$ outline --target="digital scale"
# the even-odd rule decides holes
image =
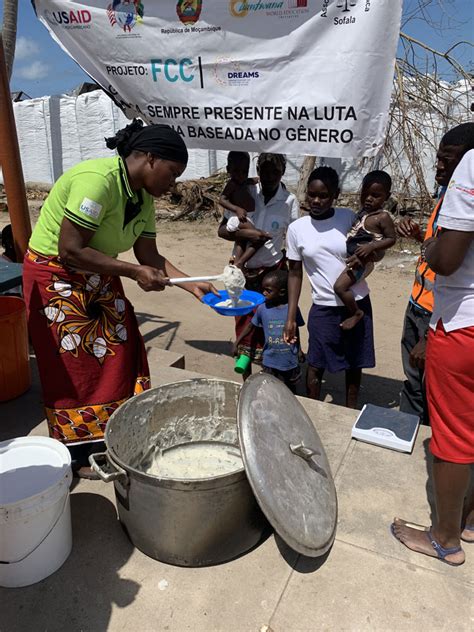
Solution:
[[[352,438],[365,442],[403,452],[411,453],[416,437],[419,425],[419,419],[417,416],[392,409],[388,409],[370,404],[365,404],[360,413],[352,429]]]

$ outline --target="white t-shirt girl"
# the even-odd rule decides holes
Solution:
[[[288,228],[287,241],[287,255],[289,260],[302,261],[312,287],[312,299],[314,304],[330,306],[342,306],[343,304],[334,292],[334,285],[337,279],[346,267],[347,252],[346,245],[347,234],[354,222],[355,216],[352,210],[345,208],[335,208],[335,214],[330,219],[315,220],[308,216],[303,217],[292,223]],[[368,295],[369,289],[364,280],[351,287],[357,301]]]

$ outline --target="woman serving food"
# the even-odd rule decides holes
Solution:
[[[186,276],[159,253],[156,245],[155,216],[153,198],[165,194],[187,167],[188,153],[183,139],[168,125],[143,126],[140,121],[135,121],[106,141],[108,149],[117,149],[118,156],[85,161],[64,173],[55,184],[43,206],[25,255],[23,281],[30,336],[36,353],[50,435],[66,444],[72,452],[73,465],[80,475],[89,476],[89,469],[85,468],[89,454],[101,450],[105,428],[110,415],[128,398],[151,387],[144,345],[132,305],[124,294],[121,277],[133,278],[144,291],[162,291],[169,283],[169,278]],[[179,286],[199,298],[215,288],[209,283],[183,282]],[[122,260],[117,256],[133,247],[137,264]]]

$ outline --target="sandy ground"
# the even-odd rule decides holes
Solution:
[[[241,379],[233,372],[233,361],[231,357],[231,343],[234,333],[232,318],[220,316],[178,288],[170,288],[160,293],[145,294],[139,290],[134,282],[125,280],[126,290],[135,307],[145,341],[149,344],[185,354],[187,369],[232,379]],[[403,377],[400,356],[400,341],[404,314],[413,278],[415,255],[398,251],[387,255],[383,263],[369,278],[374,311],[377,367],[367,372],[363,380],[360,403],[371,402],[379,405],[392,407],[398,405],[400,383]],[[216,237],[217,224],[213,222],[205,223],[174,223],[160,222],[158,226],[158,247],[165,256],[186,273],[200,275],[220,273],[227,261],[231,248],[229,243]],[[323,394],[326,401],[344,404],[344,374],[328,375]],[[305,279],[300,306],[305,319],[311,304],[309,282]],[[305,327],[302,333],[303,350],[307,344],[307,333]]]

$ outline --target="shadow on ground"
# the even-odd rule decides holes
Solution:
[[[166,342],[164,345],[160,345],[164,350],[169,350],[175,338],[180,325],[180,321],[170,321],[160,316],[141,312],[136,312],[137,321],[140,327],[144,325],[146,326],[146,330],[143,334],[144,343],[149,343],[158,337],[162,337],[166,338]]]
[[[297,552],[287,545],[281,537],[275,534],[275,542],[281,555],[290,567],[298,573],[303,574],[307,574],[315,572],[321,568],[325,564],[329,557],[332,549],[332,547],[324,555],[316,557],[308,557]]]
[[[363,372],[362,382],[359,400],[359,410],[366,403],[370,403],[387,408],[398,408],[402,381],[382,376],[375,375]],[[323,385],[321,393],[322,398],[338,405],[345,406],[345,379],[344,372],[333,374],[326,372],[323,381]],[[186,344],[200,351],[211,354],[231,357],[232,347],[231,343],[227,341],[201,340],[185,340]],[[306,396],[306,365],[302,365],[302,380],[297,386],[297,395]],[[253,365],[253,372],[260,372],[260,366]]]
[[[0,441],[8,440],[15,437],[24,436],[28,434],[41,423],[45,416],[37,365],[34,354],[30,353],[31,380],[31,386],[27,392],[12,400],[0,403]]]
[[[6,631],[27,632],[38,630],[78,632],[84,630],[104,631],[108,629],[112,606],[123,608],[134,602],[141,585],[131,580],[120,578],[119,572],[135,550],[122,530],[113,503],[98,494],[76,493],[71,495],[71,507],[73,531],[73,550],[65,564],[55,573],[41,582],[32,586],[16,589],[0,589],[1,615],[1,629]]]
[[[382,376],[365,373],[363,373],[358,408],[361,409],[365,403],[369,403],[387,408],[397,408],[399,404],[399,399],[402,381]],[[344,372],[335,374],[325,373],[321,394],[324,399],[329,394],[329,399],[332,403],[345,406],[345,385]]]
[[[215,355],[219,355],[231,357],[232,355],[232,343],[229,341],[198,340],[185,340],[186,344],[195,349]]]

